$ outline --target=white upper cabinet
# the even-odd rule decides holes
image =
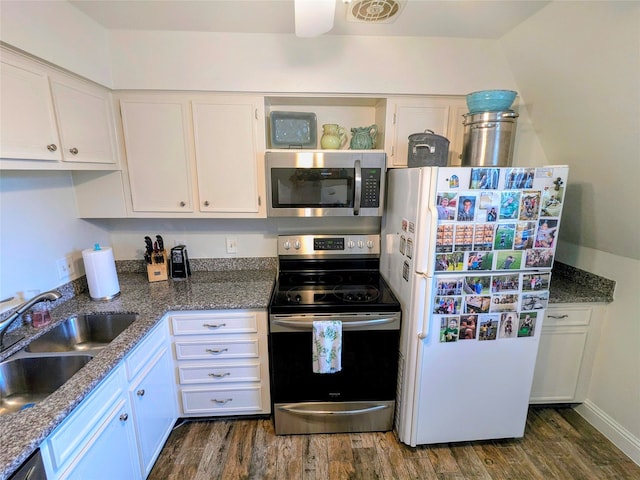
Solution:
[[[124,92],[119,95],[127,167],[128,185],[131,201],[131,216],[140,217],[248,218],[265,217],[264,142],[264,115],[263,96],[205,94],[197,95],[165,93],[145,94]],[[92,183],[96,186],[106,180],[96,178]],[[92,216],[86,210],[84,216]]]
[[[263,149],[259,147],[258,139],[264,136],[263,117],[263,97],[213,95],[192,101],[193,124],[199,203],[200,212],[215,213],[221,216],[264,216],[264,200],[265,194],[263,156]]]
[[[51,85],[55,109],[58,122],[63,159],[66,162],[101,164],[114,164],[116,160],[116,144],[111,95],[108,91],[70,78],[51,79]]]
[[[387,104],[386,149],[388,167],[406,167],[408,160],[408,136],[417,133],[422,133],[429,130],[438,135],[443,136],[450,140],[449,159],[449,166],[459,166],[462,143],[462,110],[466,111],[466,102],[464,97],[443,97],[427,96],[425,97],[390,97]]]
[[[187,102],[179,97],[147,95],[135,95],[122,98],[120,104],[133,212],[149,212],[188,213],[193,212],[191,169],[191,155],[189,143],[189,107]]]
[[[37,69],[35,65],[29,65],[17,58],[3,54],[0,71],[0,97],[1,101],[0,118],[2,127],[0,131],[0,159],[29,159],[51,161],[58,161],[62,159],[47,72],[43,69]]]
[[[115,131],[115,126],[110,91],[90,82],[78,79],[10,51],[2,49],[2,57],[0,67],[0,99],[2,106],[0,111],[2,127],[0,134],[0,169],[38,169],[61,170],[88,169],[93,170],[114,170],[118,168],[118,154]]]

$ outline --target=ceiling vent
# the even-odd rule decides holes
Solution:
[[[396,18],[402,7],[402,1],[398,0],[354,0],[347,4],[347,20],[354,22],[377,23],[392,23]]]

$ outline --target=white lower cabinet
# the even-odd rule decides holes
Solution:
[[[79,480],[94,479],[137,479],[141,477],[136,445],[134,421],[132,415],[132,408],[127,396],[125,375],[123,367],[117,367],[81,405],[41,444],[41,451],[48,479],[75,479]]]
[[[40,446],[48,479],[106,480],[121,479],[133,480],[147,477],[177,418],[174,383],[171,378],[172,366],[167,324],[163,319],[125,359],[72,413]]]
[[[542,329],[530,400],[531,404],[581,403],[586,400],[597,343],[597,339],[604,311],[604,305],[573,304],[551,305],[546,311]]]
[[[180,411],[178,415],[186,417],[263,414],[270,413],[270,403],[267,342],[267,312],[260,310],[228,310],[200,312],[176,312],[169,314],[177,372],[176,378]]]
[[[128,392],[135,420],[136,435],[142,478],[146,478],[150,472],[166,440],[170,434],[177,417],[177,413],[174,384],[171,378],[172,365],[171,352],[167,330],[166,320],[160,322],[161,331],[156,332],[127,357],[125,363],[129,385]]]

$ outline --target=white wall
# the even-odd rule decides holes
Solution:
[[[553,2],[501,39],[508,62],[526,102],[526,106],[538,137],[551,163],[566,163],[571,166],[557,260],[616,281],[615,301],[607,307],[587,402],[577,410],[593,423],[640,465],[640,337],[638,279],[640,272],[640,217],[635,212],[640,171],[640,2]]]
[[[24,1],[2,0],[0,4],[0,39],[13,46],[108,87],[112,86],[111,73],[111,58],[109,52],[109,38],[105,29],[65,1]]]
[[[570,215],[564,215],[560,238],[567,242],[629,258],[640,260],[640,223],[637,216],[629,215],[637,203],[637,180],[640,176],[640,13],[640,2],[562,2],[551,3],[501,39],[509,64],[522,94],[537,135],[550,162],[570,165],[569,184],[565,206]]]
[[[110,31],[113,59],[114,87],[118,89],[163,89],[274,92],[365,93],[465,94],[479,88],[516,88],[512,75],[497,41],[447,38],[326,36],[315,38],[298,38],[293,35],[206,33],[208,32],[130,31]]]
[[[77,218],[70,175],[66,172],[23,172],[1,171],[0,179],[0,299],[22,294],[29,299],[25,292],[36,290],[45,291],[68,282],[59,278],[56,263],[57,259],[72,255],[78,271],[76,277],[83,274],[82,250],[93,247],[94,243],[109,245],[109,232],[105,229]]]

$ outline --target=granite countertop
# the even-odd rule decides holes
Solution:
[[[138,313],[137,320],[54,393],[31,408],[0,417],[0,480],[5,480],[47,437],[86,396],[140,341],[158,322],[167,312],[185,310],[267,309],[276,274],[275,266],[271,268],[206,272],[195,271],[189,279],[148,283],[146,273],[119,273],[121,295],[114,300],[103,302],[91,301],[87,293],[73,296],[51,310],[53,323],[39,331],[27,326],[19,327],[28,337],[0,355],[0,361],[20,350],[34,338],[44,333],[71,316],[88,313]]]
[[[114,300],[94,303],[87,293],[66,295],[51,312],[53,323],[38,331],[28,326],[19,327],[27,337],[0,355],[0,362],[21,349],[33,339],[54,327],[71,316],[89,313],[137,313],[137,320],[54,393],[33,407],[16,413],[0,416],[0,480],[5,480],[47,437],[87,395],[91,392],[158,322],[167,312],[185,310],[267,309],[276,274],[276,259],[235,263],[223,259],[213,264],[192,262],[192,267],[203,269],[214,267],[214,271],[194,271],[190,279],[149,283],[139,261],[133,262],[121,272],[118,266],[121,295]],[[612,302],[615,282],[557,263],[552,277],[549,303]]]
[[[609,303],[613,301],[616,282],[594,274],[560,262],[555,262],[551,279],[549,302],[551,304],[574,303]]]

